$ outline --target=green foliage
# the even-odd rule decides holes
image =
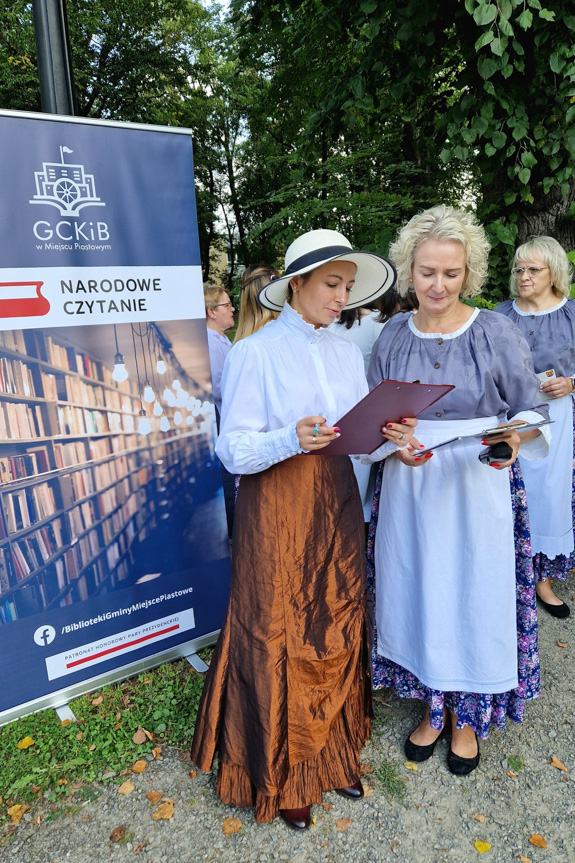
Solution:
[[[399,772],[397,765],[384,759],[375,770],[374,774],[378,781],[378,787],[381,792],[389,802],[394,801],[404,805],[407,794],[407,790],[405,780]]]
[[[6,807],[10,801],[17,803],[30,802],[39,798],[47,802],[69,799],[80,800],[89,799],[94,790],[81,785],[99,779],[107,772],[119,773],[150,753],[153,747],[165,745],[184,748],[190,745],[203,679],[182,660],[164,666],[124,682],[107,686],[95,693],[84,695],[70,705],[78,721],[62,725],[54,711],[48,710],[20,719],[0,729],[0,795]],[[140,727],[146,729],[154,738],[135,745],[133,737]],[[26,749],[18,749],[17,744],[27,736],[35,742]]]
[[[522,769],[524,765],[524,760],[517,756],[509,755],[507,757],[507,764],[514,772],[519,773]]]

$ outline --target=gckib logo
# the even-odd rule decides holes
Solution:
[[[105,221],[83,221],[81,212],[87,207],[105,207],[106,203],[97,195],[94,175],[86,172],[85,165],[78,163],[66,162],[66,156],[74,152],[66,146],[60,146],[60,162],[43,162],[41,171],[34,171],[36,194],[28,200],[30,204],[53,207],[59,210],[60,218],[57,222],[46,219],[37,220],[33,226],[34,237],[38,242],[36,247],[39,251],[58,252],[107,251],[111,250],[109,228]]]
[[[105,206],[104,202],[96,195],[95,183],[93,174],[87,174],[83,164],[66,163],[64,154],[72,154],[73,150],[61,145],[60,152],[61,162],[44,162],[42,171],[35,171],[36,194],[28,203],[35,204],[46,204],[51,205],[59,209],[62,216],[67,217],[78,217],[80,210],[87,206]]]
[[[56,631],[52,626],[48,625],[38,627],[34,633],[34,641],[38,646],[45,647],[49,645],[56,638]]]

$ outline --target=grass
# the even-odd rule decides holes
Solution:
[[[405,779],[399,772],[398,766],[392,762],[383,759],[379,766],[375,769],[374,774],[378,781],[378,788],[389,802],[394,801],[404,805],[407,793],[407,789]]]
[[[184,659],[162,666],[132,679],[104,687],[96,693],[88,693],[70,704],[78,722],[61,722],[54,711],[47,710],[20,719],[0,729],[0,819],[5,818],[6,809],[15,804],[75,802],[93,799],[99,792],[87,786],[109,772],[119,773],[130,768],[137,759],[144,758],[157,746],[167,745],[184,749],[190,746],[203,679]],[[134,735],[141,727],[150,734],[141,745],[133,742]],[[26,748],[17,748],[26,737],[34,742]]]

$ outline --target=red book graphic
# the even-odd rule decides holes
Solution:
[[[28,282],[0,282],[0,318],[39,316],[45,316],[50,311],[50,303],[41,293],[41,289],[44,283],[40,281],[30,281]]]

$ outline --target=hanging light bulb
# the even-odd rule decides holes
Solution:
[[[188,401],[187,408],[190,412],[191,411],[193,410],[196,404],[196,400],[194,396],[190,396]]]
[[[186,422],[188,425],[192,425],[194,421],[194,418],[190,415],[189,414],[186,418]]]
[[[151,426],[146,411],[142,408],[139,412],[138,429],[138,433],[145,436],[151,432]]]
[[[166,365],[162,357],[163,356],[159,356],[156,367],[159,374],[164,374],[166,371]]]
[[[176,411],[173,418],[174,420],[174,424],[178,425],[182,423],[183,419],[182,415],[180,411]]]
[[[188,397],[188,393],[182,389],[178,389],[176,396],[176,405],[181,408],[185,407],[187,405]]]
[[[172,388],[175,390],[179,389],[181,387],[181,383],[178,379],[174,379],[172,383]]]
[[[125,361],[123,355],[120,353],[116,353],[114,360],[114,368],[112,374],[112,379],[117,382],[122,382],[128,378],[128,373],[125,367]]]
[[[157,399],[156,398],[153,409],[153,414],[156,416],[161,416],[163,413],[163,409],[161,405]]]
[[[170,428],[170,423],[168,417],[164,415],[162,417],[160,421],[160,427],[161,431],[165,432],[169,430]]]
[[[146,380],[144,384],[143,400],[146,402],[151,404],[155,400],[155,395],[149,380]]]
[[[114,323],[113,327],[115,340],[116,351],[114,359],[114,368],[112,374],[112,379],[117,382],[122,382],[128,378],[128,373],[125,367],[125,361],[123,355],[119,350],[116,327]]]
[[[171,389],[167,389],[164,394],[165,401],[170,407],[174,407],[176,404],[176,397]]]

